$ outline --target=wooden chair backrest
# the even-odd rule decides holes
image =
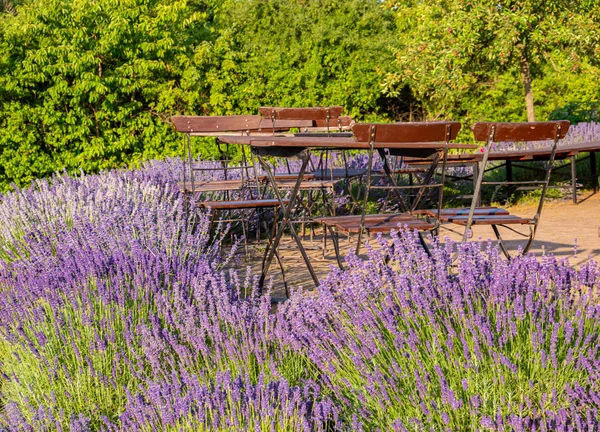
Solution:
[[[476,141],[487,141],[490,137],[492,130],[494,126],[494,133],[492,137],[492,141],[497,142],[511,142],[540,141],[560,139],[564,138],[569,129],[570,122],[566,120],[561,120],[557,121],[537,122],[525,122],[521,123],[513,122],[481,122],[473,124],[472,128],[474,135]]]
[[[352,126],[352,130],[356,141],[361,142],[370,142],[372,138],[371,133],[374,127],[374,135],[373,140],[376,142],[396,142],[400,143],[421,142],[440,142],[451,141],[455,139],[461,127],[460,122],[446,121],[448,122],[413,122],[389,124],[369,123],[357,123]]]
[[[258,115],[234,115],[230,116],[174,116],[170,118],[178,132],[187,133],[203,133],[226,132],[247,131],[259,129],[261,124],[262,118]]]
[[[331,128],[339,127],[344,128],[349,128],[353,122],[353,119],[349,116],[340,116],[336,118],[330,119],[329,124]],[[327,127],[327,119],[315,119],[314,122],[315,127],[321,127],[319,128]]]
[[[277,131],[286,131],[292,128],[302,128],[311,127],[314,123],[310,120],[275,120],[274,122],[270,119],[262,118],[259,130],[263,132],[269,132],[273,130],[273,128]]]
[[[344,108],[340,106],[333,106],[331,107],[314,107],[298,108],[276,107],[260,107],[259,112],[263,118],[267,119],[284,120],[303,120],[322,121],[322,125],[326,127],[326,121],[328,117],[330,120],[330,125],[337,125],[337,120],[340,116]]]

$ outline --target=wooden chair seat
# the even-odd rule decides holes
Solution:
[[[397,214],[377,214],[365,215],[365,222],[384,222],[398,220],[411,220],[415,218],[411,215],[403,213],[399,213]],[[358,217],[359,222],[361,217],[360,215],[343,215],[345,216],[321,217],[313,218],[312,220],[317,223],[320,223],[326,225],[335,226],[336,224],[350,222],[355,221]]]
[[[468,216],[471,208],[465,207],[463,208],[452,208],[442,209],[440,220],[446,222],[455,217],[460,216]],[[508,211],[504,209],[495,207],[477,207],[474,211],[474,216],[499,215],[509,215]],[[415,211],[414,214],[427,216],[437,218],[438,216],[438,209],[424,209]]]
[[[292,173],[290,174],[278,174],[274,176],[276,181],[295,181],[298,177],[298,173]],[[311,180],[315,179],[315,175],[310,173],[308,173],[303,175],[303,180]],[[258,175],[257,177],[260,182],[263,183],[267,181],[269,176],[265,175]]]
[[[406,226],[410,229],[427,230],[433,229],[436,225],[408,214],[401,213],[399,214],[386,214],[366,215],[364,221],[364,229],[368,232],[374,233],[379,232],[386,232]],[[358,233],[360,230],[361,215],[328,217],[314,219],[314,221],[325,225],[334,226],[341,231],[351,233]]]
[[[180,191],[185,193],[198,192],[213,192],[220,191],[237,190],[247,186],[249,181],[237,179],[238,180],[226,180],[204,181],[195,181],[192,189],[192,182],[178,182],[177,185]]]
[[[472,225],[523,225],[535,223],[535,218],[523,218],[513,215],[474,215],[472,222]],[[460,216],[448,217],[449,221],[455,224],[466,226],[468,221],[468,216]]]
[[[205,208],[217,210],[231,210],[236,209],[257,208],[261,208],[276,207],[280,206],[280,202],[276,199],[262,199],[258,200],[243,200],[221,201],[206,201],[199,203],[200,208]],[[289,203],[289,200],[283,200],[286,205]]]
[[[364,226],[365,231],[369,233],[389,232],[393,229],[400,229],[406,227],[409,229],[426,230],[430,230],[434,228],[435,224],[426,221],[422,219],[414,218],[398,217],[390,220],[378,221],[377,220],[365,221]],[[357,233],[361,230],[360,221],[360,215],[355,220],[342,222],[335,225],[340,231],[351,233]]]
[[[329,189],[333,189],[337,181],[327,180],[303,180],[299,185],[300,190],[313,190],[317,189],[320,190]],[[281,181],[277,181],[277,187],[280,189],[293,189],[297,180],[283,180]]]

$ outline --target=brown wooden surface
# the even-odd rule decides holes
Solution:
[[[299,108],[277,107],[259,107],[259,112],[263,118],[268,119],[274,118],[284,120],[325,120],[329,112],[329,118],[337,124],[337,119],[343,111],[343,106],[333,106],[331,107],[311,107]]]
[[[262,120],[261,116],[255,115],[238,115],[234,116],[174,116],[170,118],[178,132],[191,133],[199,134],[203,132],[214,132],[243,131],[250,130],[259,128]]]
[[[516,224],[518,225],[529,224],[533,222],[533,219],[527,218],[522,218],[517,216],[511,215],[479,215],[473,217],[472,225],[512,225]],[[468,221],[468,216],[458,216],[449,218],[452,223],[460,225],[466,225]]]
[[[284,181],[293,180],[295,181],[298,177],[299,173],[292,173],[290,174],[278,174],[274,176],[276,181]],[[309,173],[305,173],[303,176],[304,181],[305,180],[312,180],[316,178],[317,177],[313,174]],[[258,175],[258,180],[262,182],[266,181],[269,177],[266,175]]]
[[[298,188],[302,190],[319,189],[331,189],[335,186],[336,180],[307,180],[301,182]],[[296,183],[296,179],[292,180],[288,180],[276,181],[278,189],[293,189]]]
[[[507,160],[514,161],[532,161],[536,160],[541,161],[550,159],[551,153],[551,147],[544,147],[546,148],[515,150],[489,153],[488,160],[493,161],[503,161]],[[556,152],[555,159],[565,159],[580,153],[595,152],[600,152],[600,141],[594,142],[581,143],[565,146],[558,146]],[[483,157],[483,153],[479,152],[477,153],[468,153],[448,155],[447,161],[450,163],[475,163],[481,161]],[[428,162],[420,159],[408,159],[404,161],[411,165],[428,164]]]
[[[219,191],[234,190],[239,189],[247,185],[247,181],[237,180],[218,180],[216,181],[195,181],[193,190],[196,192],[202,192]],[[178,182],[177,185],[180,190],[184,192],[192,192],[192,184],[191,180],[186,182]]]
[[[237,200],[227,201],[205,201],[198,204],[202,208],[207,208],[219,210],[236,209],[255,208],[277,207],[281,203],[276,199],[263,199],[261,200],[243,200],[235,201]],[[285,204],[289,203],[289,200],[284,200]]]
[[[370,149],[369,142],[360,142],[350,137],[318,137],[302,136],[298,137],[290,136],[276,136],[272,137],[266,136],[255,137],[249,136],[224,136],[219,138],[222,142],[240,144],[249,144],[256,147],[290,147],[320,149],[338,149],[342,150],[347,149]],[[442,142],[374,142],[374,148],[384,148],[401,150],[406,149],[419,149],[442,150],[445,144]],[[469,144],[459,144],[449,143],[449,149],[474,149],[478,146]]]
[[[274,125],[271,119],[263,118],[261,121],[259,130],[263,132],[272,132],[275,125],[275,131],[284,131],[288,130],[292,128],[305,128],[314,126],[312,120],[276,120]]]
[[[410,214],[402,213],[396,214],[377,214],[365,215],[365,222],[373,223],[376,222],[390,222],[404,220],[413,220],[416,218]],[[345,216],[321,217],[313,218],[313,221],[319,223],[326,225],[333,226],[340,223],[346,223],[355,222],[356,220],[360,221],[361,215],[343,215]]]
[[[435,225],[424,220],[415,218],[411,219],[400,218],[396,220],[365,222],[365,230],[370,233],[387,232],[391,231],[393,229],[398,230],[407,226],[408,229],[429,230],[435,227]],[[335,224],[335,225],[340,231],[352,233],[356,233],[360,231],[360,216],[357,216],[358,220],[356,221],[351,221]]]
[[[510,142],[529,141],[552,140],[556,138],[558,127],[560,124],[561,128],[559,138],[563,139],[569,128],[570,122],[566,120],[559,121],[539,122],[526,122],[522,123],[512,122],[482,122],[473,124],[472,128],[476,141],[487,141],[490,135],[492,127],[496,127],[493,140],[496,142]]]
[[[481,215],[509,215],[508,211],[504,209],[495,207],[476,207],[474,210],[474,215],[480,216]],[[449,208],[441,210],[441,214],[442,218],[446,218],[455,216],[468,215],[470,211],[470,208],[467,207],[463,208]],[[433,217],[437,217],[438,213],[438,209],[424,209],[422,210],[418,210],[413,213],[417,214],[421,214]]]
[[[329,127],[331,130],[335,130],[341,127],[346,129],[353,123],[353,119],[348,116],[338,116],[340,117],[330,119],[329,123]],[[326,119],[314,119],[314,126],[318,128],[323,128],[328,126]]]
[[[371,128],[375,126],[375,142],[406,143],[431,142],[440,141],[445,143],[447,136],[446,126],[450,127],[449,141],[454,140],[461,127],[460,122],[411,122],[407,123],[386,124],[370,123],[357,123],[352,126],[352,130],[358,142],[371,142]]]

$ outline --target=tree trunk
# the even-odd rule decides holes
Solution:
[[[525,50],[523,50],[521,56],[520,62],[522,81],[523,79],[524,93],[526,106],[527,116],[527,120],[530,122],[535,122],[534,102],[531,76],[530,71],[529,64]]]

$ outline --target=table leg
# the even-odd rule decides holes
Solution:
[[[597,172],[596,159],[596,153],[594,152],[590,152],[590,153],[591,175],[593,184],[593,192],[596,193],[598,192],[598,186],[599,180]]]
[[[576,155],[572,155],[570,159],[571,165],[571,171],[572,193],[572,199],[574,204],[577,204],[577,185],[576,164]]]

